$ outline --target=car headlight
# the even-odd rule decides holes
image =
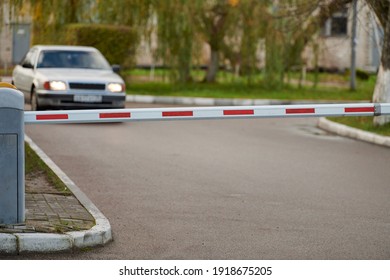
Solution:
[[[61,81],[49,81],[44,83],[44,88],[47,90],[59,91],[66,90],[67,87],[65,82]]]
[[[107,89],[111,92],[116,93],[120,92],[124,92],[124,85],[120,83],[109,83],[107,87]]]

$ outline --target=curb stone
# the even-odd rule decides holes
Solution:
[[[17,248],[18,242],[17,237],[11,234],[0,233],[0,252],[8,254],[14,254],[17,252]]]
[[[336,134],[342,136],[355,139],[374,144],[383,146],[390,147],[390,137],[383,136],[358,129],[354,128],[341,124],[331,121],[325,118],[320,118],[318,122],[318,127],[325,130]]]
[[[44,162],[63,182],[85,209],[92,215],[95,220],[95,225],[90,230],[67,232],[62,234],[48,233],[18,233],[12,234],[4,233],[0,233],[0,253],[11,254],[36,253],[48,253],[70,251],[76,248],[84,248],[88,247],[101,246],[113,240],[112,235],[111,226],[108,220],[80,189],[77,186],[26,134],[25,141],[29,144],[31,148]]]
[[[65,234],[40,233],[21,233],[19,234],[13,234],[16,236],[18,244],[18,253],[42,253],[57,252],[68,251],[72,249],[73,242],[70,236]]]

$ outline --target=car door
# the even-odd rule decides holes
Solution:
[[[26,55],[19,65],[17,65],[14,71],[13,80],[15,86],[24,93],[26,101],[30,98],[31,87],[33,83],[35,71],[35,66],[38,50],[33,47]]]

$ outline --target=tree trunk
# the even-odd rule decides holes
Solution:
[[[384,39],[382,51],[381,64],[380,68],[378,72],[376,84],[373,96],[373,102],[377,102],[388,103],[390,102],[390,9],[387,7],[387,15],[386,20],[382,20],[382,24],[384,24]],[[374,125],[383,125],[390,122],[390,116],[379,116],[374,118]]]
[[[216,78],[216,76],[219,66],[219,52],[215,50],[211,50],[211,53],[210,60],[207,72],[205,79],[205,82],[215,82]]]
[[[373,96],[373,102],[378,103],[390,103],[390,70],[388,67],[387,69],[381,65],[377,75],[377,79]],[[380,126],[390,122],[390,116],[386,115],[382,115],[384,116],[378,116],[374,117],[374,125]]]
[[[206,26],[206,33],[208,38],[208,42],[210,46],[210,60],[207,72],[203,82],[215,82],[217,73],[219,69],[219,54],[226,30],[225,24],[228,16],[228,10],[229,8],[227,3],[223,1],[218,1],[211,9],[211,13],[202,16],[204,25]]]

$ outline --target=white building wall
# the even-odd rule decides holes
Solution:
[[[368,6],[362,1],[358,1],[357,41],[356,52],[356,68],[372,72],[377,71],[377,62],[374,58],[373,53],[373,48],[378,49],[378,46],[374,42],[374,28],[378,28],[374,21],[375,19]],[[349,69],[351,64],[351,45],[352,23],[352,9],[350,8],[348,13],[349,17],[348,22],[348,31],[346,36],[320,36],[317,42],[319,45],[319,57],[318,66],[328,69],[337,69],[342,70]],[[314,54],[312,49],[308,48],[305,53],[305,56],[309,67],[313,67]]]

